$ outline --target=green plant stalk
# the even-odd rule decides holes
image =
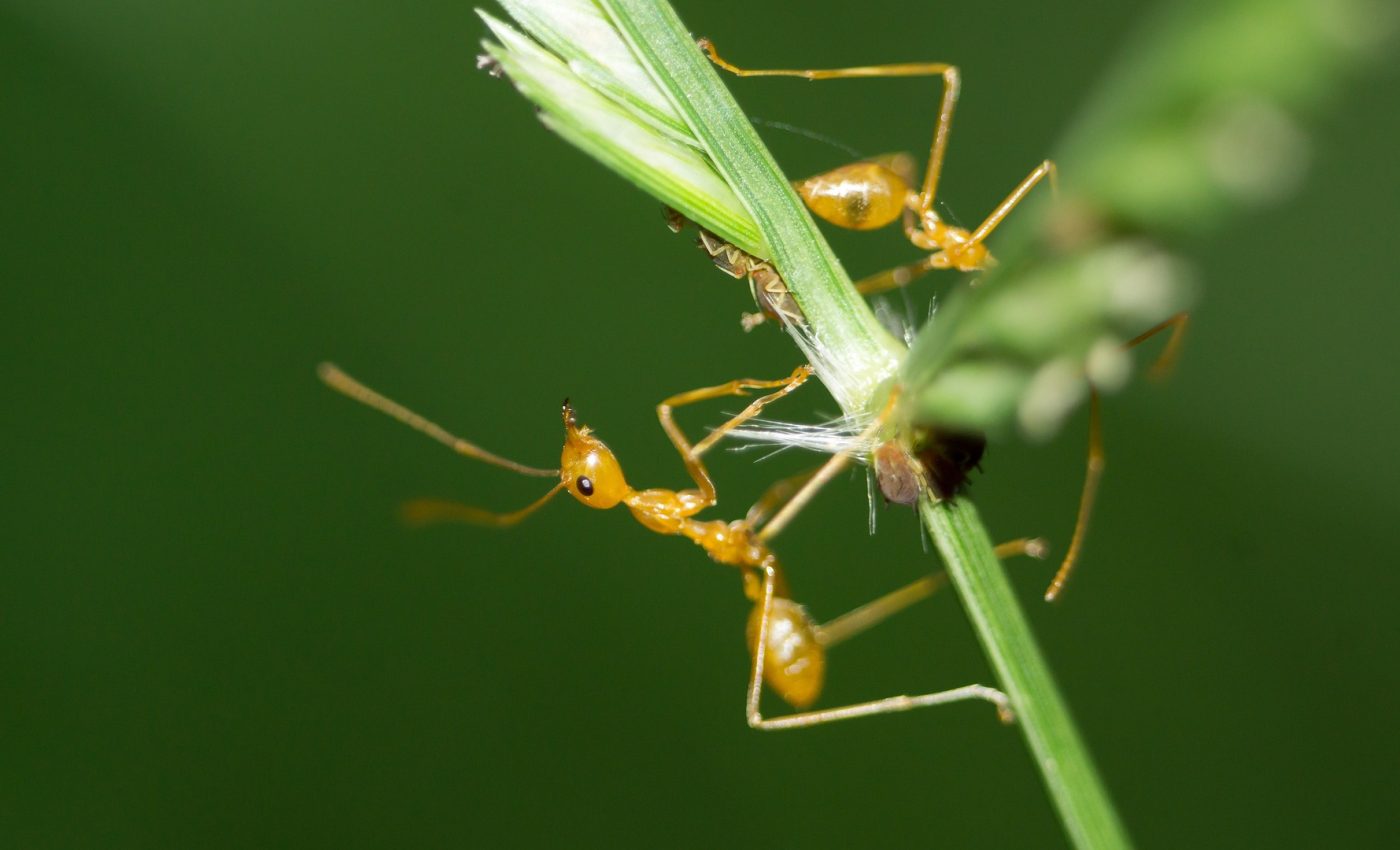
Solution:
[[[802,308],[820,344],[842,352],[858,368],[879,376],[887,363],[898,364],[899,344],[880,328],[757,134],[669,4],[652,0],[600,0],[605,9],[706,148],[707,153],[756,220],[773,251],[772,258]],[[1129,842],[1058,693],[992,549],[990,539],[970,503],[962,501],[924,509],[925,521],[950,569],[962,601],[1005,688],[1067,832],[1077,847],[1127,847]]]
[[[1025,620],[975,507],[966,498],[943,502],[923,501],[920,510],[990,661],[1017,714],[1017,720],[1074,846],[1101,848],[1130,846],[1127,836],[1112,806]]]

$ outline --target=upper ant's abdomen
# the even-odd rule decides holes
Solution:
[[[804,201],[813,212],[830,223],[850,229],[869,230],[881,228],[897,220],[904,209],[909,189],[903,178],[888,168],[872,162],[857,162],[798,182],[795,187]]]

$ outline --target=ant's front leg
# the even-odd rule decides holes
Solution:
[[[920,260],[883,271],[857,281],[854,287],[863,295],[872,295],[903,287],[938,267],[935,259],[943,255],[936,253],[927,256]]]
[[[803,384],[811,374],[811,367],[804,365],[794,370],[788,378],[773,380],[737,379],[723,384],[694,390],[669,397],[657,405],[657,414],[661,425],[681,456],[708,507],[716,503],[716,491],[708,472],[700,458],[727,433],[758,414],[766,405],[791,393]],[[673,408],[725,396],[745,396],[747,390],[779,388],[774,392],[755,399],[746,408],[696,444],[691,444],[674,420]]]

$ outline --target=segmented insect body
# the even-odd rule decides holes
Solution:
[[[928,576],[826,624],[817,624],[803,607],[792,600],[785,575],[768,542],[846,462],[846,454],[835,456],[817,473],[780,481],[768,490],[741,521],[703,520],[695,515],[717,504],[716,490],[701,457],[727,433],[759,413],[765,405],[794,391],[810,377],[810,368],[801,366],[786,378],[768,381],[741,379],[672,396],[657,406],[658,417],[696,485],[690,489],[634,489],[626,480],[617,457],[591,430],[578,424],[568,401],[563,407],[564,442],[558,469],[541,469],[509,461],[456,436],[363,385],[328,363],[319,370],[326,384],[425,433],[466,456],[527,475],[557,477],[557,482],[545,495],[521,510],[502,514],[441,500],[419,500],[405,505],[404,517],[414,524],[452,520],[500,526],[515,525],[565,490],[580,503],[601,510],[624,504],[641,525],[657,533],[685,537],[700,546],[715,562],[741,569],[745,596],[753,604],[746,631],[752,661],[745,709],[751,727],[766,729],[792,728],[967,699],[994,702],[1003,718],[1009,718],[1005,694],[979,684],[916,696],[899,696],[834,708],[803,711],[818,699],[826,677],[826,650],[930,595],[944,582],[941,576]],[[693,446],[673,420],[674,407],[724,396],[742,396],[755,389],[771,390]],[[764,682],[799,713],[766,719],[759,708]],[[1037,553],[1037,541],[1015,541],[999,550],[1003,555]]]
[[[1040,163],[972,231],[948,224],[936,213],[935,204],[954,111],[960,92],[959,68],[945,63],[902,63],[830,69],[743,69],[723,59],[708,38],[697,42],[715,65],[739,77],[780,76],[816,80],[939,76],[943,86],[922,184],[915,189],[913,161],[905,154],[893,154],[845,165],[793,184],[810,211],[834,225],[855,230],[873,230],[900,221],[909,243],[930,254],[916,262],[900,265],[856,282],[859,291],[867,295],[903,286],[933,269],[982,270],[995,262],[984,241],[1039,183],[1048,177],[1053,188],[1057,169],[1049,159]],[[977,467],[987,443],[981,434],[948,431],[935,428],[903,436],[904,442],[885,442],[871,458],[882,494],[891,502],[911,505],[926,488],[939,498],[951,498],[965,486],[969,472]],[[1080,551],[1103,466],[1098,396],[1091,398],[1090,442],[1086,475],[1075,530],[1064,559],[1045,594],[1048,601],[1059,595]],[[1127,343],[1129,348],[1169,327],[1173,335],[1154,372],[1173,360],[1187,316],[1180,313]]]
[[[676,491],[665,489],[634,490],[627,483],[615,454],[589,429],[577,425],[571,405],[566,400],[563,410],[565,438],[560,467],[561,486],[579,501],[592,508],[607,509],[623,503],[640,523],[656,533],[685,537],[700,546],[717,563],[745,569],[745,593],[756,604],[750,618],[749,641],[751,652],[755,652],[763,616],[763,576],[773,575],[773,595],[767,616],[763,677],[769,686],[794,708],[806,708],[818,698],[824,681],[825,653],[816,635],[816,627],[804,607],[790,600],[788,586],[775,554],[756,533],[752,521],[699,520],[693,516],[716,503],[708,475],[696,476],[700,489]]]
[[[743,69],[721,58],[708,38],[698,42],[715,65],[739,77],[781,76],[815,80],[941,76],[943,88],[922,186],[915,188],[912,159],[900,153],[844,165],[793,184],[805,203],[816,215],[837,226],[857,230],[873,230],[901,221],[907,239],[917,248],[931,253],[924,259],[887,270],[857,282],[857,289],[868,294],[901,286],[934,269],[980,270],[994,262],[984,242],[1004,219],[1042,179],[1055,177],[1055,164],[1043,160],[975,229],[969,230],[944,222],[934,208],[954,110],[960,93],[960,73],[957,67],[943,63],[903,63],[831,69]]]
[[[699,234],[696,243],[711,259],[714,265],[726,274],[737,279],[748,279],[752,296],[759,309],[759,313],[745,313],[741,319],[741,324],[746,333],[769,319],[780,326],[805,325],[805,317],[781,276],[770,263],[744,251],[697,224]],[[678,234],[688,222],[682,214],[667,206],[663,211],[668,227]]]
[[[769,262],[760,260],[701,228],[698,243],[709,255],[717,268],[737,279],[748,278],[752,295],[760,311],[758,314],[745,314],[741,321],[744,331],[750,331],[767,319],[777,322],[781,327],[805,324],[805,317],[781,276]]]

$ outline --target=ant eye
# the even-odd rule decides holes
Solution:
[[[593,482],[587,477],[579,477],[576,482],[576,486],[579,492],[585,496],[591,496],[594,491]]]

